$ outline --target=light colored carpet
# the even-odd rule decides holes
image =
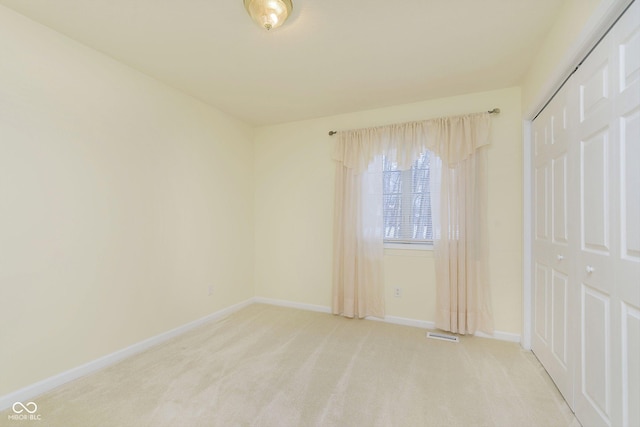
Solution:
[[[426,339],[425,330],[365,320],[351,320],[326,314],[258,304],[254,304],[220,321],[208,324],[134,357],[36,398],[41,421],[8,421],[9,411],[0,412],[0,422],[13,426],[207,426],[486,426],[580,426],[536,358],[516,344],[465,336],[459,344]]]

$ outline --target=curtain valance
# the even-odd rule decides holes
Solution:
[[[362,129],[342,131],[337,133],[338,139],[334,153],[333,158],[356,173],[363,173],[376,156],[384,153],[391,156],[391,160],[398,162],[398,168],[402,170],[409,169],[421,152],[428,150],[436,154],[444,164],[450,166],[466,159],[477,149],[489,143],[490,114],[485,112],[473,114],[431,119]]]

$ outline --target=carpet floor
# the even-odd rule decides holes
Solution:
[[[474,337],[462,337],[458,344],[426,338],[425,330],[367,320],[352,320],[327,314],[259,304],[253,304],[221,320],[204,325],[158,346],[35,398],[41,420],[31,421],[8,420],[11,410],[0,413],[0,425],[52,427],[131,426],[262,426],[275,427],[298,426],[545,426],[580,426],[571,411],[534,355],[517,344]]]

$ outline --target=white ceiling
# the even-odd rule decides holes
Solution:
[[[242,0],[0,0],[2,4],[79,41],[251,124],[270,124],[331,115],[518,85],[565,0],[295,0],[293,16],[280,28],[267,33],[251,21],[244,8]]]

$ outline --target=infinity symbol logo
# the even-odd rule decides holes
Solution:
[[[18,414],[23,412],[24,411],[28,412],[30,414],[34,414],[37,410],[37,404],[33,402],[30,402],[26,403],[26,405],[20,402],[15,402],[12,407],[14,413]]]

